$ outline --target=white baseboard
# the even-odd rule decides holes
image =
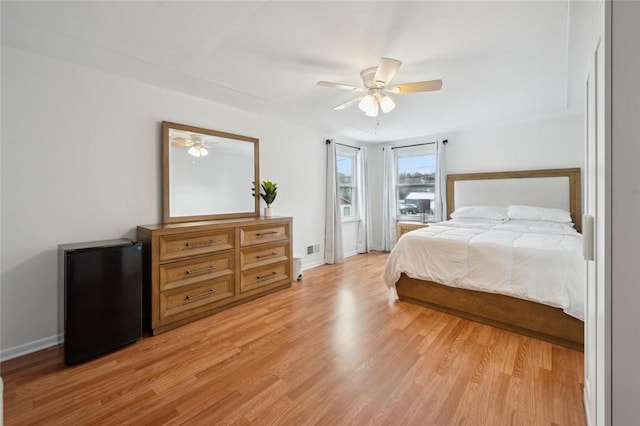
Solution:
[[[48,348],[59,344],[63,342],[64,338],[64,334],[59,334],[23,344],[13,347],[0,350],[0,361],[6,361],[12,359]]]
[[[318,260],[318,261],[307,263],[301,265],[302,272],[303,271],[317,267],[325,264],[324,260]]]
[[[351,251],[353,252],[346,253],[342,256],[345,258],[351,257],[356,255],[359,253],[356,251]]]

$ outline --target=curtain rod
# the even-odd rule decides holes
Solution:
[[[413,147],[420,146],[435,144],[437,143],[435,142],[429,142],[425,143],[415,144],[403,146],[391,147],[391,149],[397,149]],[[446,139],[442,141],[444,145],[448,143],[448,140]]]
[[[339,145],[355,149],[360,150],[360,147],[353,146],[345,144],[335,142],[337,146],[338,145]],[[331,143],[331,140],[327,139],[326,141],[326,145],[327,144]]]

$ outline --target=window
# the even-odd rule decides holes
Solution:
[[[436,161],[436,144],[429,144],[416,147],[394,148],[396,179],[396,198],[398,220],[433,221],[434,212]]]
[[[339,146],[337,150],[336,156],[338,175],[338,186],[340,201],[340,206],[343,220],[353,220],[357,219],[357,175],[356,171],[357,163],[356,159],[357,155],[357,150]]]

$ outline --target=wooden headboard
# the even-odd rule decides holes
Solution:
[[[561,208],[568,209],[577,231],[581,233],[581,177],[579,168],[568,168],[566,169],[556,169],[458,174],[451,174],[447,176],[447,218],[455,210],[456,202],[456,186],[461,193],[460,185],[473,184],[478,188],[482,187],[482,194],[475,193],[474,204],[479,205],[493,205],[506,206],[512,204],[524,204],[545,207]],[[487,201],[482,202],[485,196]]]

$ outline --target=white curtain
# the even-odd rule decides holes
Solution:
[[[436,160],[435,193],[435,218],[436,222],[444,221],[448,219],[447,212],[446,175],[447,177],[446,168],[446,141],[438,140],[436,144]]]
[[[338,263],[343,260],[342,219],[341,215],[337,176],[336,147],[335,141],[331,140],[327,140],[326,147],[327,147],[326,176],[326,201],[325,224],[325,234],[324,255],[325,263],[331,264]]]
[[[395,163],[394,153],[390,146],[385,146],[383,149],[384,164],[383,173],[383,214],[382,246],[384,251],[390,251],[393,247],[396,241],[397,236],[396,231],[396,219],[397,215],[396,198]]]
[[[359,220],[358,224],[356,249],[358,253],[367,253],[370,251],[371,231],[371,218],[370,199],[368,189],[368,182],[367,149],[361,146],[357,156],[358,168],[357,166],[358,174],[357,178],[358,188],[357,194],[358,198]]]

